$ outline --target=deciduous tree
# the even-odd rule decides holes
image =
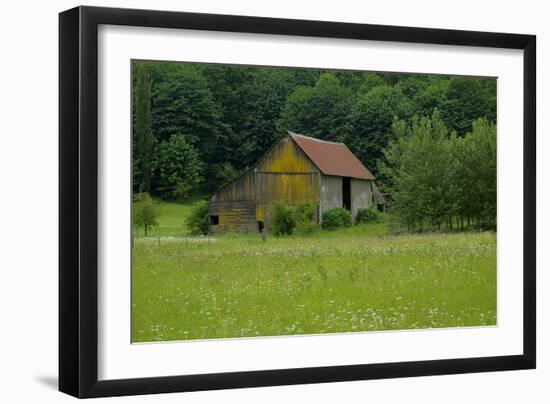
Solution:
[[[157,207],[154,201],[148,193],[143,192],[135,195],[132,210],[132,224],[138,229],[143,228],[146,237],[150,228],[157,225],[158,211]]]
[[[202,180],[203,165],[200,159],[197,150],[187,141],[186,136],[179,134],[174,134],[166,141],[162,142],[157,146],[155,164],[156,169],[157,191],[164,199],[184,199],[188,197],[198,190],[198,187]]]

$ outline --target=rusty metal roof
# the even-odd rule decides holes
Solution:
[[[326,141],[289,132],[290,136],[303,151],[322,172],[323,174],[336,176],[349,177],[360,179],[372,180],[376,179],[373,175],[357,158],[347,147],[345,144]]]

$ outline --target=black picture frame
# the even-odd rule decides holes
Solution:
[[[536,201],[535,137],[536,105],[536,36],[526,35],[329,22],[175,12],[87,7],[78,7],[59,14],[59,319],[59,390],[79,398],[283,385],[495,371],[536,368]],[[523,355],[472,358],[255,371],[98,381],[98,79],[98,28],[100,24],[302,36],[448,45],[519,49],[524,51],[523,128],[524,153],[523,158],[523,220]]]

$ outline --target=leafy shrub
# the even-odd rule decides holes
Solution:
[[[137,228],[143,227],[145,236],[147,236],[149,228],[157,225],[158,210],[155,202],[148,193],[145,192],[135,195],[132,210],[132,224]]]
[[[301,235],[305,236],[310,235],[315,232],[318,228],[317,224],[313,221],[304,221],[302,222],[297,222],[296,225],[296,232]]]
[[[315,206],[310,202],[304,202],[299,204],[295,207],[294,214],[296,225],[296,232],[301,235],[309,235],[317,230],[317,225],[314,220]]]
[[[383,219],[379,210],[375,208],[362,208],[358,210],[355,221],[356,224],[369,223],[377,223]]]
[[[190,234],[195,235],[204,235],[208,234],[209,221],[208,216],[208,206],[206,201],[199,201],[194,204],[190,215],[186,219],[186,225]]]
[[[352,219],[350,211],[344,208],[334,208],[328,210],[323,213],[323,219],[322,228],[326,230],[333,230],[338,229],[344,227],[348,227],[352,225]]]
[[[283,235],[291,235],[296,225],[293,209],[286,205],[281,203],[277,203],[274,207],[273,214],[273,231],[276,236]]]

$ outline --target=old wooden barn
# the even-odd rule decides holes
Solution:
[[[290,205],[295,205],[301,202],[312,202],[316,207],[315,219],[320,223],[324,211],[337,207],[343,207],[351,211],[354,219],[358,209],[382,204],[383,200],[374,183],[375,178],[372,174],[343,143],[335,143],[288,132],[289,133],[277,142],[248,170],[232,182],[224,186],[208,197],[208,211],[211,231],[227,230],[250,231],[261,231],[264,227],[269,230],[272,209],[275,203],[280,202]]]

